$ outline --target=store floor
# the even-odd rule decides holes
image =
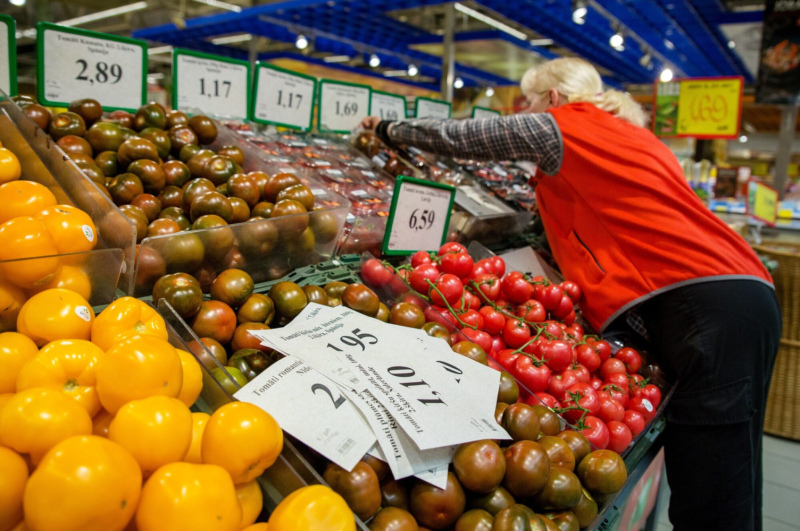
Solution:
[[[800,442],[792,441],[769,436],[764,436],[764,485],[763,489],[764,499],[764,520],[763,527],[764,531],[800,531],[800,463]],[[667,505],[669,497],[669,491],[668,487],[661,490],[659,502],[659,511],[656,531],[668,531],[673,530],[667,515]]]

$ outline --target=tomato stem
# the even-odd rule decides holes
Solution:
[[[427,284],[434,290],[438,293],[448,309],[456,320],[464,327],[470,328],[477,331],[478,329],[477,327],[466,323],[462,321],[456,311],[452,307],[439,289],[435,285],[430,279],[425,279]]]

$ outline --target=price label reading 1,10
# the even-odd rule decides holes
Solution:
[[[248,116],[250,66],[247,62],[187,50],[175,49],[173,53],[173,74],[175,81],[173,93],[173,108],[189,112],[199,110],[215,116],[245,120]]]
[[[41,104],[53,106],[66,106],[73,100],[84,98],[97,99],[106,110],[113,109],[134,110],[146,102],[146,86],[147,46],[143,41],[60,26],[48,23],[40,23],[37,27],[37,94]]]
[[[256,66],[255,97],[251,118],[256,122],[303,130],[310,130],[312,123],[313,106],[317,83],[315,78],[287,70],[268,64],[259,62]]]
[[[363,118],[369,115],[371,94],[369,86],[356,85],[326,80],[322,80],[320,87],[319,126],[320,131],[326,131],[340,133],[348,133],[356,127]]]
[[[392,94],[377,91],[373,91],[371,97],[371,114],[379,117],[383,120],[389,120],[393,121],[407,119],[406,108],[406,101],[404,97]]]
[[[400,176],[396,181],[383,246],[383,253],[389,255],[401,255],[410,254],[419,250],[435,250],[445,242],[452,208],[456,192],[455,188],[447,185]]]

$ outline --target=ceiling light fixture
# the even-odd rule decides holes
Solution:
[[[638,63],[643,67],[650,69],[652,65],[652,56],[650,52],[649,51],[643,54]]]
[[[495,93],[493,87],[487,87],[485,91],[485,95],[488,97],[492,97]]]
[[[381,73],[386,77],[404,77],[408,75],[408,74],[407,70],[388,70]]]
[[[381,61],[380,57],[376,54],[372,54],[369,59],[368,63],[370,67],[375,68],[379,67],[381,63]]]
[[[670,82],[673,78],[673,71],[669,68],[664,68],[661,73],[660,76],[660,81],[666,83],[666,82]]]
[[[419,68],[414,64],[410,64],[407,71],[408,75],[412,77],[416,76],[419,72]]]
[[[341,63],[350,61],[352,57],[345,55],[335,55],[331,56],[323,57],[323,61],[327,63]]]
[[[453,4],[455,9],[460,12],[508,34],[513,36],[521,40],[527,40],[527,35],[524,33],[506,24],[488,16],[476,10],[459,3]]]
[[[456,89],[460,89],[464,87],[464,82],[462,78],[460,77],[456,77],[453,83],[453,87]]]
[[[749,140],[748,139],[747,135],[741,135],[739,138],[739,142],[741,143],[745,143]]]
[[[75,26],[124,14],[145,9],[148,5],[146,1],[140,1],[132,4],[94,13],[79,17],[58,22],[57,25],[68,26]]]
[[[12,5],[20,7],[25,5],[26,4],[26,0],[9,0]]]
[[[204,4],[213,7],[239,13],[242,11],[242,7],[237,5],[232,4],[219,0],[193,0],[196,2]]]
[[[302,50],[307,48],[309,44],[307,37],[301,34],[296,37],[295,45],[298,49]]]
[[[588,12],[585,2],[580,0],[574,0],[573,5],[572,20],[574,24],[583,25],[585,22],[585,18]]]
[[[253,36],[247,33],[245,34],[241,34],[222,37],[215,38],[211,39],[211,42],[216,45],[229,44],[233,43],[246,42],[252,40]]]
[[[613,35],[609,39],[609,43],[611,47],[618,51],[624,50],[624,44],[625,40],[621,29],[617,29]]]
[[[554,44],[554,40],[552,39],[546,38],[543,38],[539,39],[531,39],[529,42],[530,45],[535,46],[549,46]]]
[[[732,40],[729,40],[727,44],[727,45],[729,49],[733,49],[736,47],[736,43]]]

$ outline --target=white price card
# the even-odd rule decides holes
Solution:
[[[499,111],[484,107],[474,106],[472,112],[472,119],[479,119],[492,118],[500,116],[503,114]]]
[[[375,435],[356,409],[336,384],[298,358],[286,357],[266,369],[234,395],[236,399],[256,405],[270,413],[284,430],[346,470],[351,470],[376,441]]]
[[[243,120],[248,119],[250,90],[250,66],[248,62],[197,52],[179,49],[174,49],[173,54],[173,108],[183,111],[198,109],[215,117],[230,118]]]
[[[450,103],[425,97],[416,97],[416,118],[447,119],[451,118],[451,112],[452,108]]]
[[[371,97],[371,109],[370,114],[379,117],[383,120],[388,120],[392,121],[403,120],[407,118],[407,110],[405,97],[380,91],[373,90]]]
[[[346,134],[356,128],[362,119],[370,115],[371,88],[367,86],[323,79],[320,83],[318,114],[318,129],[322,131]]]
[[[445,243],[455,195],[455,188],[443,184],[401,176],[396,179],[391,206],[383,243],[383,253],[387,255],[406,255],[421,250],[435,250]]]
[[[134,111],[146,102],[147,46],[144,41],[41,22],[37,25],[37,93],[40,104],[65,108],[71,101],[84,98],[91,98],[99,101],[105,110],[120,109]]]
[[[15,20],[8,15],[0,14],[0,88],[6,95],[11,96],[17,95],[17,78],[16,25]]]
[[[307,131],[312,128],[314,104],[317,88],[317,82],[316,78],[278,67],[267,63],[257,62],[256,67],[254,95],[251,117],[253,121],[267,125],[273,125]]]

